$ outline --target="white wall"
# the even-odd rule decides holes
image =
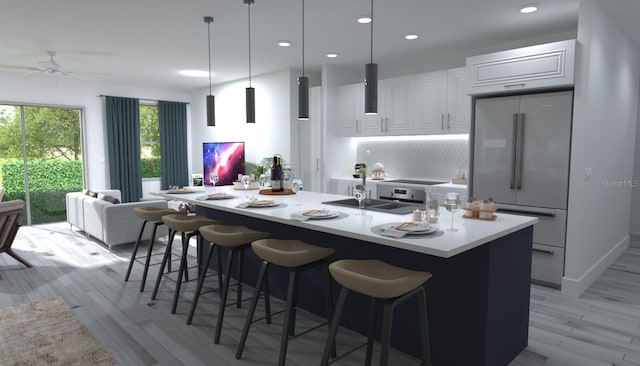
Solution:
[[[640,57],[637,49],[619,30],[616,24],[605,14],[595,0],[583,0],[580,6],[579,18],[573,129],[571,153],[571,163],[565,275],[562,282],[562,292],[573,295],[580,295],[629,244],[629,217],[632,189],[623,183],[633,178],[633,159],[638,107],[638,81],[640,73]],[[588,178],[587,170],[591,170],[592,177]]]
[[[634,157],[633,191],[632,196],[630,222],[630,234],[636,236],[640,236],[640,128],[636,128],[636,144]],[[640,99],[638,102],[638,120],[637,125],[640,125]]]
[[[202,173],[203,168],[202,155],[202,142],[245,141],[245,161],[257,163],[263,158],[279,153],[287,161],[291,160],[291,126],[293,118],[297,123],[297,112],[292,113],[292,107],[297,111],[297,103],[294,107],[290,106],[292,87],[292,71],[286,70],[252,77],[252,85],[255,89],[256,114],[256,124],[246,124],[245,101],[245,89],[248,85],[248,80],[242,80],[214,86],[212,92],[215,97],[216,119],[216,127],[206,127],[206,95],[208,95],[208,88],[191,92],[191,108],[192,114],[190,150],[190,173]]]
[[[0,71],[0,103],[17,104],[31,104],[67,107],[78,107],[84,109],[84,150],[83,157],[86,168],[86,187],[95,190],[109,188],[107,160],[108,152],[106,145],[106,132],[103,103],[104,99],[98,95],[107,95],[147,99],[189,102],[189,94],[185,92],[152,88],[121,86],[88,82],[70,78],[43,76],[38,78],[28,79],[17,78],[16,73]]]

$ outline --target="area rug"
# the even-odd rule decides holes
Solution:
[[[109,366],[118,364],[98,342],[60,297],[0,310],[0,366],[54,365],[104,365]]]

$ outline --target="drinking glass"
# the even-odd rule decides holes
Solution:
[[[249,175],[244,175],[241,177],[241,181],[245,189],[245,198],[247,198],[247,191],[251,182],[251,179]]]
[[[211,183],[212,183],[214,191],[216,185],[219,180],[219,178],[218,174],[214,173],[210,173],[209,178]]]
[[[451,227],[446,230],[451,231],[458,231],[458,229],[453,227],[453,220],[454,212],[458,211],[460,207],[460,197],[458,193],[447,193],[445,197],[444,204],[447,211],[451,212]]]
[[[363,209],[362,205],[362,201],[366,198],[367,194],[366,190],[364,189],[358,188],[354,188],[353,193],[354,197],[358,202],[358,207],[359,211],[358,215],[362,215],[362,209]]]
[[[295,194],[298,195],[301,190],[303,190],[303,183],[301,179],[297,179],[297,178],[292,180],[292,189]]]

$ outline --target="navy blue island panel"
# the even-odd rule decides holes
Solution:
[[[347,258],[360,259],[376,258],[392,264],[415,270],[432,272],[433,277],[425,283],[432,362],[438,366],[506,366],[527,346],[528,334],[533,225],[449,258],[438,257],[360,240],[246,216],[197,205],[197,214],[223,220],[225,224],[246,226],[271,233],[274,239],[301,239],[315,245],[334,248],[335,252],[330,261]],[[392,347],[417,358],[420,356],[419,335],[416,323],[416,300],[411,300],[396,307],[393,322]],[[301,276],[298,306],[325,318],[322,271],[316,268]],[[367,331],[370,299],[351,291],[340,324],[364,335]],[[285,299],[288,272],[273,265],[269,273],[271,295]],[[247,251],[244,279],[249,285],[255,286],[260,260],[251,251]],[[334,281],[334,302],[340,288]],[[338,352],[344,351],[338,343]],[[382,313],[378,318],[381,325]]]

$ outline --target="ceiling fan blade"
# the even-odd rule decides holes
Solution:
[[[34,72],[25,73],[17,75],[17,77],[25,79],[29,79],[37,77],[42,75],[44,73],[41,71],[32,71]]]
[[[14,65],[0,65],[0,70],[15,71],[41,71],[40,69],[33,67],[22,66]]]

